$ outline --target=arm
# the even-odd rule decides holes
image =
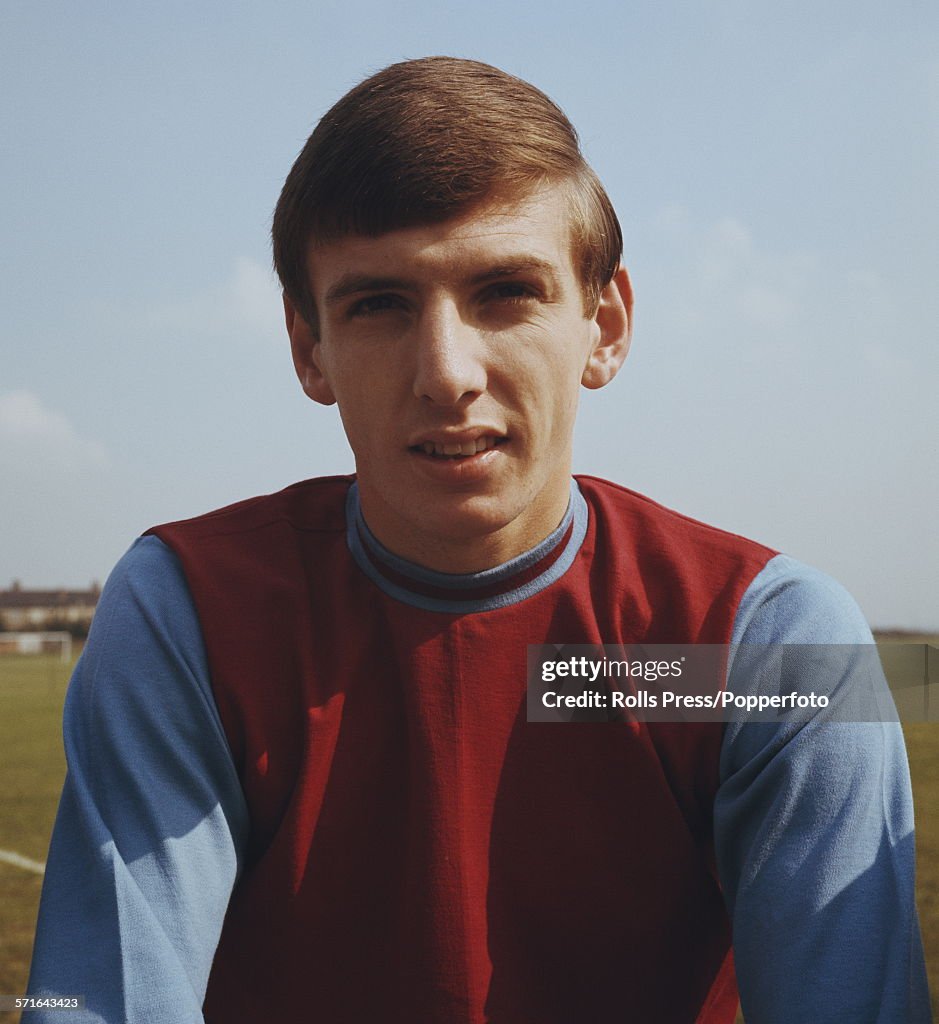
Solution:
[[[912,798],[902,733],[897,722],[836,720],[861,692],[890,700],[882,673],[869,671],[875,660],[843,649],[830,707],[806,721],[728,723],[722,750],[720,787],[715,804],[715,840],[719,871],[733,925],[735,960],[744,1015],[758,1024],[799,1021],[917,1024],[931,1020],[915,900]],[[872,644],[871,634],[858,608],[837,583],[781,555],[771,561],[749,589],[738,613],[733,642],[747,644]],[[797,656],[783,660],[783,692],[808,690]]]
[[[87,1009],[68,1020],[168,1024],[199,1022],[207,980],[248,827],[247,810],[210,689],[205,654],[194,608],[176,557],[155,537],[139,539],[116,567],[102,595],[89,639],[69,686],[63,722],[68,772],[53,834],[42,895],[29,989],[30,994],[85,995]],[[43,1013],[32,1013],[30,1021],[46,1020]]]

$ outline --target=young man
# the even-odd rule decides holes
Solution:
[[[903,743],[897,725],[834,723],[821,713],[807,722],[541,725],[525,721],[527,644],[870,644],[870,635],[852,601],[829,579],[759,545],[692,521],[608,482],[569,476],[578,392],[607,384],[629,349],[632,300],[616,217],[562,112],[535,88],[477,62],[436,58],[394,65],[362,83],[325,115],[290,172],[274,217],[274,248],[297,375],[313,401],[337,404],[355,457],[356,477],[314,480],[189,521],[160,527],[138,542],[113,572],[67,702],[69,773],[49,858],[30,990],[85,995],[87,1020],[409,1022],[732,1022],[737,1003],[732,949],[745,1010],[753,1021],[926,1021],[929,1013],[913,895],[912,815]],[[847,666],[841,689],[874,684]]]

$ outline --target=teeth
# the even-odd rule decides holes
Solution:
[[[489,436],[484,436],[475,440],[458,444],[454,443],[440,444],[428,441],[423,442],[420,446],[424,453],[435,456],[455,458],[460,457],[468,457],[496,446],[496,438]]]

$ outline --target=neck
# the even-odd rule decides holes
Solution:
[[[572,480],[568,508],[557,527],[539,543],[507,561],[475,572],[457,573],[436,570],[403,558],[389,550],[375,537],[362,516],[358,488],[355,484],[350,488],[346,504],[347,541],[351,554],[365,574],[388,596],[428,611],[462,614],[505,607],[532,596],[561,577],[571,565],[586,534],[588,519],[587,506],[576,484]]]
[[[571,477],[565,477],[562,487],[550,502],[530,503],[511,522],[486,530],[484,516],[479,516],[483,526],[476,524],[462,532],[453,531],[454,522],[445,523],[448,532],[433,532],[428,529],[416,530],[396,517],[382,514],[382,508],[359,480],[358,491],[360,513],[371,534],[384,549],[396,556],[421,567],[441,573],[458,574],[479,573],[503,565],[533,549],[555,531],[567,512],[571,496]]]

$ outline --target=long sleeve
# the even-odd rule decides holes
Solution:
[[[812,1024],[919,1024],[932,1020],[914,894],[914,845],[912,797],[902,732],[897,721],[852,721],[851,706],[862,693],[869,708],[874,700],[892,707],[879,665],[871,654],[872,637],[856,604],[834,581],[785,556],[774,558],[749,588],[737,616],[735,644],[845,645],[831,661],[839,667],[828,708],[798,721],[728,723],[722,750],[721,783],[715,805],[715,840],[719,871],[732,923],[739,991],[746,1020],[764,1024],[811,1020]],[[809,675],[818,662],[796,647],[782,660],[781,692],[806,692],[814,687]],[[731,670],[734,690],[748,685]]]
[[[87,644],[69,686],[63,722],[68,771],[53,834],[42,895],[29,989],[31,994],[84,995],[87,1009],[69,1015],[69,1021],[178,1024],[202,1021],[201,1004],[247,830],[247,810],[210,689],[205,655],[195,610],[175,556],[156,538],[142,538],[119,562],[105,587]],[[46,1013],[33,1012],[30,1022],[46,1021]],[[47,1015],[56,1024],[60,1014]]]

